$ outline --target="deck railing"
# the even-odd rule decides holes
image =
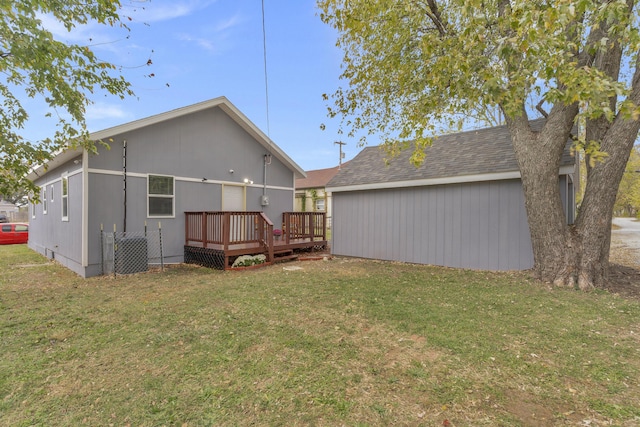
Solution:
[[[205,212],[185,212],[185,245],[189,246],[193,245],[205,248],[218,246],[227,251],[234,245],[259,244],[269,253],[269,259],[273,259],[273,223],[261,212],[203,211]]]
[[[282,215],[283,236],[288,244],[291,240],[302,239],[313,241],[326,241],[326,231],[327,227],[326,218],[326,213],[322,212],[284,212]]]
[[[230,257],[246,254],[265,253],[269,262],[273,262],[275,253],[281,254],[294,248],[307,248],[326,244],[326,214],[319,212],[283,212],[282,217],[282,240],[276,243],[278,251],[274,250],[274,225],[265,214],[261,212],[203,211],[197,212],[185,212],[185,246],[197,247],[225,252],[225,266]]]

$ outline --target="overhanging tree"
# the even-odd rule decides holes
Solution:
[[[632,0],[320,0],[321,19],[339,31],[338,46],[344,50],[342,77],[350,84],[332,95],[335,105],[330,108],[330,116],[341,115],[350,134],[374,133],[390,144],[411,140],[415,141],[415,161],[422,161],[420,148],[429,142],[436,125],[454,125],[459,117],[474,116],[479,111],[498,107],[504,115],[521,173],[534,257],[534,270],[541,279],[560,285],[578,286],[586,291],[606,280],[610,242],[610,225],[617,189],[639,129],[640,82],[638,16]],[[576,141],[576,147],[585,151],[589,167],[584,197],[574,226],[567,226],[561,202],[558,180],[560,162],[566,143],[571,137]],[[533,132],[528,123],[536,114],[546,116],[546,124],[540,132]],[[578,122],[585,131],[571,134]]]
[[[43,26],[43,17],[53,18],[69,32],[88,23],[96,23],[108,26],[126,28],[120,16],[121,3],[117,0],[19,0],[0,2],[0,94],[2,101],[0,105],[0,194],[13,194],[27,189],[36,194],[33,184],[24,178],[26,174],[33,166],[46,162],[53,153],[67,146],[68,142],[81,145],[90,150],[95,149],[85,125],[85,111],[96,91],[103,91],[121,98],[133,94],[129,83],[119,74],[116,65],[99,59],[88,45],[70,44],[55,38],[51,31]],[[54,136],[43,141],[29,141],[23,135],[30,116],[24,103],[27,98],[38,98],[44,101],[48,109],[45,115],[55,117],[58,125]]]

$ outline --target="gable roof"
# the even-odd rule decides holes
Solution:
[[[434,140],[432,145],[425,149],[426,159],[417,169],[410,162],[412,149],[403,150],[398,156],[391,159],[385,164],[386,153],[380,146],[366,147],[327,184],[327,191],[349,191],[382,188],[404,187],[521,178],[509,132],[506,125],[451,134],[443,135]],[[572,173],[576,162],[570,151],[571,143],[569,140],[561,164],[561,173]],[[536,120],[531,122],[532,129],[541,130],[545,120]]]
[[[295,189],[324,188],[327,184],[340,170],[340,166],[334,166],[336,167],[329,168],[306,171],[307,177],[305,178],[299,178],[295,180]],[[346,162],[342,164],[343,168],[348,162]]]
[[[103,140],[116,135],[139,129],[179,117],[212,108],[218,108],[222,110],[256,140],[260,144],[287,167],[294,172],[296,177],[306,177],[304,170],[297,164],[225,97],[221,96],[213,99],[155,115],[99,131],[90,134],[90,138],[95,141]],[[43,174],[45,168],[54,168],[76,157],[82,153],[82,148],[68,149],[56,154],[47,164],[36,167],[27,177],[32,180]]]

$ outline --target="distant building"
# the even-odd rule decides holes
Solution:
[[[327,225],[331,227],[331,212],[332,206],[331,193],[326,191],[326,184],[340,171],[340,166],[330,168],[306,171],[307,177],[295,179],[295,211],[300,212],[325,212],[327,216]]]
[[[14,204],[8,201],[0,200],[0,215],[4,215],[11,222],[18,221],[19,211],[19,207]]]

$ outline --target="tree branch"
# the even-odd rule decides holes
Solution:
[[[542,104],[545,102],[544,98],[542,99],[541,99],[539,103],[535,106],[536,110],[540,112],[543,116],[543,117],[548,118],[548,113],[542,108]]]
[[[429,17],[436,27],[439,33],[442,37],[446,35],[447,31],[446,26],[443,22],[440,12],[435,0],[427,0],[428,8],[426,12],[428,17]]]

